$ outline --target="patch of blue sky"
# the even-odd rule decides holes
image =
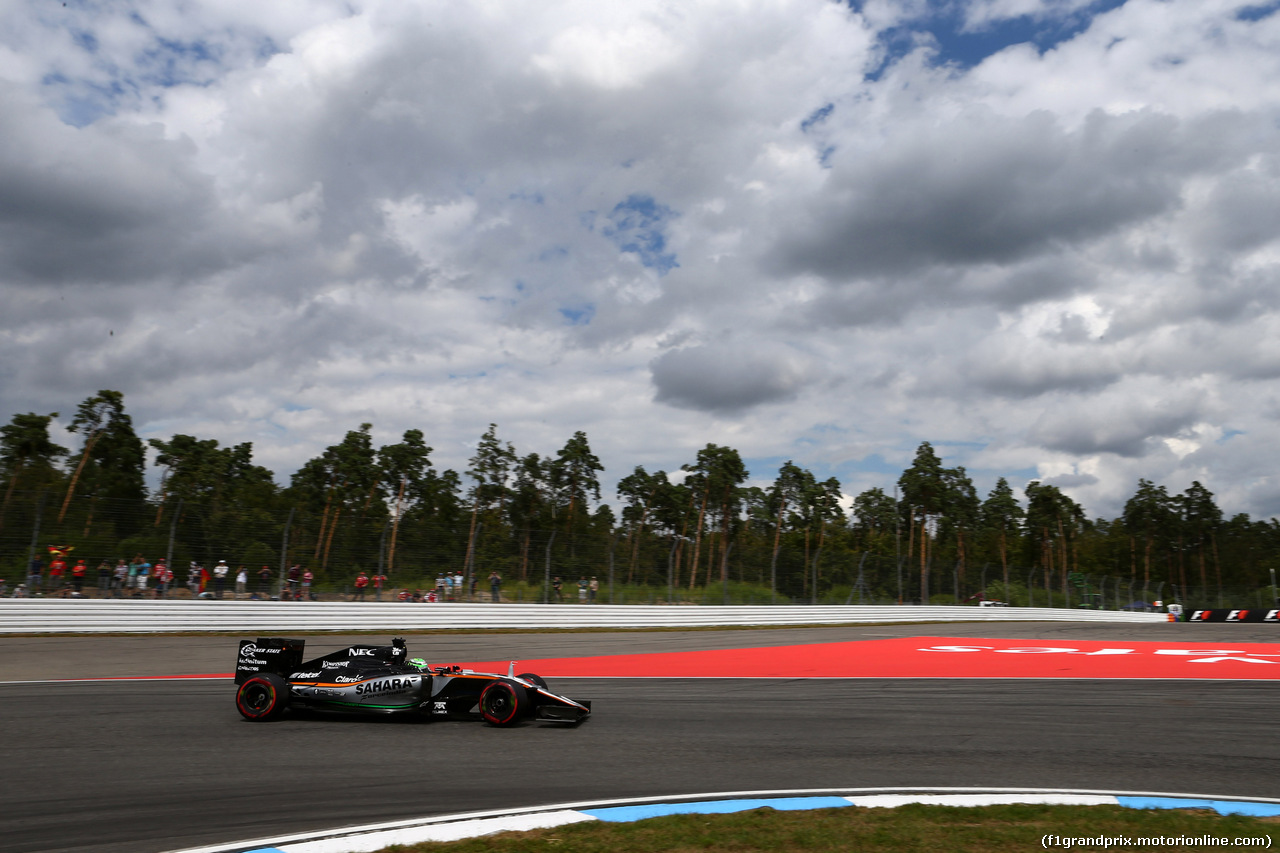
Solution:
[[[509,200],[518,201],[523,201],[538,205],[545,205],[545,200],[543,194],[537,191],[529,192],[520,191],[512,193],[508,196]]]
[[[1237,436],[1246,434],[1245,431],[1236,429],[1227,429],[1220,438],[1217,439],[1215,443],[1222,444]]]
[[[927,0],[921,14],[879,34],[879,41],[884,52],[881,64],[866,76],[875,81],[895,62],[918,47],[923,36],[934,46],[933,64],[950,66],[962,70],[972,68],[988,57],[1014,45],[1029,44],[1042,54],[1087,30],[1095,17],[1123,5],[1127,0],[1096,0],[1081,8],[1059,10],[1047,5],[1040,14],[1026,14],[991,21],[971,29],[966,26],[965,4],[947,0]],[[862,0],[849,0],[854,11],[861,10]]]
[[[569,249],[565,246],[557,245],[546,248],[539,253],[538,260],[542,262],[555,262],[564,260],[569,257]]]
[[[596,312],[596,305],[589,303],[584,305],[575,307],[563,307],[559,309],[559,313],[565,318],[569,325],[576,326],[588,325],[594,317]]]
[[[834,112],[835,105],[829,102],[822,107],[817,109],[801,122],[800,127],[803,134],[821,136],[820,131],[827,118]],[[833,145],[817,142],[816,147],[819,163],[825,168],[830,168],[830,160],[836,149]]]
[[[146,81],[166,88],[184,84],[207,85],[214,77],[221,60],[222,49],[202,41],[183,42],[161,38],[157,38],[152,46],[139,57],[139,63],[146,70],[142,77]]]
[[[662,275],[679,266],[676,254],[667,251],[665,224],[679,215],[670,208],[655,201],[654,197],[644,194],[633,194],[613,208],[607,218],[609,223],[601,232],[613,241],[622,252],[636,254],[642,264]]]
[[[73,43],[82,49],[89,53],[97,53],[99,46],[98,40],[94,34],[90,32],[82,30],[73,30],[71,33]]]
[[[281,405],[281,409],[287,412],[301,412],[310,411],[312,407],[302,405],[294,403],[285,403]]]
[[[114,114],[117,104],[126,97],[136,97],[136,88],[123,81],[116,80],[106,85],[82,81],[78,84],[65,78],[51,80],[46,78],[45,85],[61,92],[57,106],[58,115],[63,122],[74,127],[85,127],[104,117]]]
[[[92,29],[67,27],[68,32],[74,44],[92,59],[94,70],[90,78],[68,78],[63,75],[49,75],[43,81],[64,122],[76,126],[84,126],[118,111],[122,106],[146,98],[157,100],[164,89],[182,85],[208,86],[227,70],[226,57],[229,49],[252,53],[261,61],[279,52],[279,47],[265,35],[249,32],[228,32],[221,36],[237,44],[232,45],[201,39],[187,41],[161,37],[137,11],[127,15],[129,24],[145,32],[143,45],[124,62],[107,58],[102,53],[98,36]]]
[[[942,455],[940,448],[958,448],[965,449],[980,450],[986,447],[989,442],[981,441],[949,440],[930,441],[930,444]]]
[[[802,132],[807,133],[815,126],[825,121],[831,115],[834,110],[834,104],[830,102],[812,113],[801,122],[800,128]]]
[[[782,465],[787,461],[785,457],[776,456],[768,457],[743,457],[743,463],[749,473],[749,479],[765,488],[776,479]]]
[[[1004,477],[1009,484],[1017,493],[1025,484],[1035,480],[1043,480],[1038,471],[1035,467],[1028,467],[1009,471],[1003,471],[995,474],[992,478],[992,484],[1000,477]]]
[[[1236,12],[1235,16],[1237,20],[1253,22],[1264,20],[1280,10],[1280,0],[1273,0],[1273,2],[1265,3],[1243,7]]]

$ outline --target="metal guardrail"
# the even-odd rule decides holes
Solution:
[[[398,602],[264,602],[212,600],[0,599],[0,634],[33,633],[290,632],[369,630],[402,631],[441,629],[479,629],[616,628],[809,625],[864,623],[987,621],[1059,621],[1130,623],[1167,621],[1167,614],[1037,608],[991,608],[946,606],[718,606],[418,603]]]

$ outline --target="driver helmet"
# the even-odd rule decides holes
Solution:
[[[423,658],[415,658],[408,661],[409,665],[421,670],[430,669],[428,664]]]

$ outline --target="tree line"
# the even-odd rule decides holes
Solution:
[[[188,560],[278,567],[301,562],[314,570],[320,582],[341,583],[358,571],[379,568],[404,585],[446,570],[482,577],[494,570],[533,589],[555,576],[605,576],[620,585],[665,588],[667,597],[749,588],[776,601],[962,601],[985,597],[1044,604],[1085,603],[1102,592],[1103,603],[1164,588],[1166,597],[1209,603],[1245,594],[1260,595],[1280,557],[1280,524],[1242,514],[1226,519],[1210,491],[1197,481],[1179,495],[1143,478],[1118,519],[1088,518],[1081,506],[1054,485],[1032,480],[1019,493],[1002,477],[984,498],[962,466],[948,467],[926,441],[892,487],[865,489],[845,512],[841,484],[787,461],[767,486],[754,485],[737,449],[709,443],[677,471],[635,469],[618,480],[615,503],[602,500],[600,478],[604,468],[581,430],[552,453],[519,452],[489,424],[464,472],[436,469],[423,431],[408,429],[396,443],[376,447],[365,422],[295,471],[286,486],[254,461],[250,442],[230,446],[184,434],[144,442],[136,435],[121,392],[104,390],[80,403],[66,428],[80,440],[74,451],[52,442],[49,428],[60,414],[16,414],[0,431],[0,470],[5,490],[0,509],[0,567],[17,575],[33,550],[67,544],[89,560],[168,556],[179,568]],[[159,487],[146,488],[147,446],[160,470]]]

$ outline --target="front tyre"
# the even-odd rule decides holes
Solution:
[[[548,687],[547,682],[539,675],[532,673],[521,673],[517,678],[534,684],[543,689],[547,689]]]
[[[501,680],[493,682],[486,687],[480,696],[479,705],[483,719],[492,726],[510,726],[516,724],[524,715],[528,705],[525,688],[510,681]]]
[[[247,720],[255,722],[271,721],[279,718],[288,706],[289,696],[289,685],[285,679],[274,673],[264,673],[247,679],[238,689],[236,699],[237,710]]]

